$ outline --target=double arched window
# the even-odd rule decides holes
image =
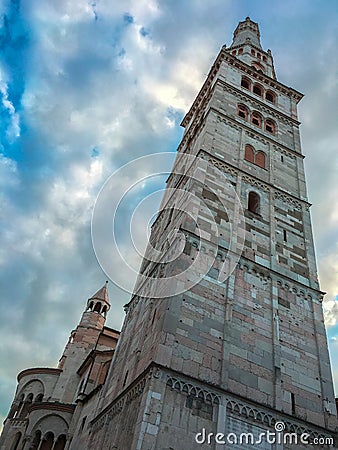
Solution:
[[[255,151],[254,147],[246,143],[245,147],[245,151],[244,158],[245,160],[258,166],[264,168],[266,168],[266,156],[264,152],[260,150],[259,151]]]

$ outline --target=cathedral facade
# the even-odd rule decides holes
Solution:
[[[232,45],[221,49],[201,89],[181,124],[185,130],[159,213],[153,225],[149,244],[131,300],[125,307],[126,315],[121,333],[104,326],[105,318],[110,306],[106,285],[89,300],[81,321],[68,342],[57,369],[27,369],[19,374],[17,391],[0,440],[0,450],[133,450],[251,449],[282,449],[333,448],[338,424],[322,307],[323,294],[319,288],[299,131],[297,105],[303,95],[277,80],[271,50],[262,50],[258,25],[247,18],[236,27]]]

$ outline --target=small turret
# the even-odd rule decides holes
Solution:
[[[58,368],[60,369],[64,369],[66,359],[71,355],[73,359],[75,354],[76,356],[92,351],[95,346],[100,333],[103,329],[105,324],[107,312],[109,311],[110,307],[108,292],[107,281],[104,286],[97,291],[94,295],[87,300],[86,308],[76,329],[72,331],[69,339],[59,363]],[[80,357],[85,358],[85,356],[81,356]]]
[[[257,47],[261,49],[260,36],[259,28],[257,23],[252,21],[249,17],[246,17],[245,21],[239,23],[237,27],[234,32],[234,36],[233,41],[231,46],[235,46],[244,44],[249,41]]]
[[[105,285],[95,293],[92,297],[87,300],[87,306],[85,311],[82,316],[79,326],[92,327],[99,328],[103,328],[106,318],[107,312],[109,311],[110,307],[107,284],[109,283],[106,281]]]
[[[233,42],[227,51],[257,71],[272,78],[276,79],[272,55],[270,50],[264,51],[262,48],[260,41],[260,31],[257,23],[252,21],[248,16],[244,21],[240,22],[234,32]]]

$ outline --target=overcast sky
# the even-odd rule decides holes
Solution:
[[[87,299],[104,284],[106,277],[96,260],[91,241],[90,224],[93,205],[101,187],[108,176],[123,164],[135,158],[155,152],[175,152],[183,132],[179,125],[203,82],[221,46],[231,44],[232,34],[238,23],[248,16],[259,23],[263,49],[272,48],[278,80],[304,93],[299,109],[303,150],[305,161],[321,287],[327,294],[324,306],[335,381],[338,385],[338,278],[338,212],[337,85],[337,2],[314,0],[255,1],[249,0],[187,0],[183,1],[129,0],[122,1],[100,0],[48,0],[3,0],[0,4],[1,29],[0,88],[0,209],[0,283],[1,291],[0,320],[0,421],[6,416],[16,384],[16,374],[27,367],[56,365],[71,330],[77,325]],[[119,330],[124,316],[122,306],[130,297],[110,283],[109,290],[112,307],[106,324]],[[140,220],[140,228],[147,225]]]

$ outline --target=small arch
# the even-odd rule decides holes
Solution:
[[[92,300],[88,306],[87,311],[93,311],[94,303]]]
[[[265,124],[265,131],[266,131],[272,134],[275,134],[276,127],[274,121],[271,119],[266,119]]]
[[[249,162],[254,163],[255,159],[255,156],[254,149],[251,145],[247,144],[245,146],[245,154],[244,159]]]
[[[102,314],[105,318],[106,317],[107,311],[107,306],[105,305],[102,310]]]
[[[263,61],[266,62],[267,62],[267,60],[266,56],[263,55]]]
[[[41,432],[40,430],[36,430],[34,436],[31,448],[31,450],[38,450],[39,444],[40,446],[41,436]]]
[[[264,73],[264,69],[262,65],[257,62],[253,62],[251,67],[253,68],[260,73],[264,74],[262,73]]]
[[[253,213],[258,214],[259,214],[260,208],[260,197],[256,192],[252,191],[250,191],[248,197],[248,210]]]
[[[263,151],[259,151],[256,153],[255,160],[255,164],[259,166],[260,167],[265,168],[266,162],[266,156],[264,152]]]
[[[21,432],[17,432],[15,435],[11,448],[11,450],[18,450],[20,441],[22,436],[22,433]]]
[[[35,402],[42,402],[43,398],[43,394],[41,393],[37,395],[35,399]]]
[[[236,50],[233,50],[232,53],[233,56],[236,56],[236,52],[237,54]]]
[[[101,302],[97,302],[95,305],[94,310],[94,312],[98,312],[99,314],[101,312],[101,308],[102,306]]]
[[[64,450],[66,443],[66,435],[63,434],[59,436],[54,446],[53,450]]]
[[[254,84],[253,89],[253,93],[262,97],[263,95],[263,90],[262,86],[258,84]]]
[[[241,104],[238,105],[237,114],[238,116],[243,118],[243,119],[247,120],[248,116],[248,111],[247,107]]]
[[[260,53],[256,53],[258,54],[256,55],[258,59],[261,59],[261,54]]]
[[[246,77],[242,77],[241,82],[241,86],[245,88],[246,89],[250,90],[251,86],[251,81]]]
[[[42,441],[42,445],[40,446],[40,450],[52,450],[52,449],[54,442],[54,435],[52,432],[48,432],[43,438]]]
[[[238,51],[238,53],[239,55],[243,53],[243,48],[239,48]]]
[[[254,56],[255,56],[255,50],[253,49],[251,49],[251,55]]]
[[[276,96],[275,95],[272,91],[267,91],[265,95],[265,99],[270,102],[273,103],[275,103]]]
[[[251,123],[256,126],[260,128],[262,127],[262,116],[257,111],[253,111],[251,115]]]

